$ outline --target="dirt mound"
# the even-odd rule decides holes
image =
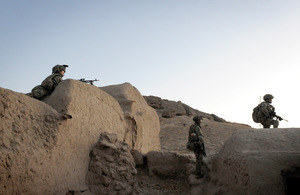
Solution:
[[[129,143],[130,147],[137,150],[141,151],[142,153],[146,153],[152,150],[156,151],[160,150],[160,142],[159,138],[160,126],[159,119],[155,109],[149,106],[143,97],[137,89],[127,82],[123,84],[103,87],[101,89],[109,94],[115,98],[119,103],[123,110],[126,124],[127,124],[126,129],[125,136],[123,140]]]
[[[198,115],[213,121],[220,122],[226,122],[225,120],[221,118],[214,114],[210,114],[194,109],[180,101],[175,101],[163,99],[159,98],[161,97],[151,96],[144,96],[144,97],[149,105],[155,109],[160,117],[169,118],[171,118],[175,116],[185,116],[183,115],[190,116],[194,116]]]
[[[96,145],[92,150],[90,154],[91,159],[87,175],[87,183],[91,192],[95,194],[132,194],[137,188],[137,180],[134,178],[137,173],[135,166],[134,160],[130,152],[128,145],[124,142],[119,141],[115,134],[102,133],[99,141]]]
[[[0,88],[0,179],[1,183],[0,188],[0,194],[65,194],[68,190],[79,191],[83,191],[87,189],[86,182],[86,176],[88,167],[90,160],[89,154],[91,150],[97,142],[102,132],[115,133],[119,140],[123,140],[127,141],[126,136],[136,134],[136,143],[143,143],[134,145],[135,149],[145,152],[152,150],[158,150],[159,137],[154,135],[150,136],[153,133],[158,134],[159,130],[154,124],[159,124],[157,115],[154,110],[154,118],[148,113],[141,111],[146,122],[150,117],[153,122],[155,131],[149,128],[128,128],[123,111],[118,101],[113,97],[97,87],[79,81],[71,80],[65,80],[58,85],[53,93],[42,101],[39,101],[23,94]],[[64,119],[62,114],[68,114],[72,116],[72,119]],[[143,119],[136,123],[143,127]],[[128,144],[130,148],[133,147],[133,143],[131,140]],[[145,141],[148,136],[150,141]],[[135,112],[140,112],[136,108]],[[147,107],[151,108],[145,103]]]
[[[232,136],[226,143],[214,162],[214,170],[218,179],[218,181],[225,185],[228,191],[228,194],[285,194],[285,189],[286,185],[283,178],[282,171],[290,170],[294,167],[300,167],[300,133],[299,129],[265,129],[255,130],[243,130],[235,132]],[[297,176],[299,179],[300,175]]]
[[[31,98],[25,95],[1,88],[0,89],[0,174],[0,179],[1,183],[0,188],[0,194],[37,194],[37,192],[42,192],[49,193],[48,189],[53,183],[52,179],[53,173],[57,169],[52,170],[53,165],[49,167],[49,160],[53,154],[53,151],[59,141],[60,126],[65,123],[60,113],[58,113],[51,107],[37,100]]]

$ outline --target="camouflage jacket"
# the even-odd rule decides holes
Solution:
[[[265,119],[271,119],[273,118],[275,113],[275,109],[270,103],[266,102],[262,102],[260,106],[260,118]]]
[[[57,85],[62,81],[62,77],[64,77],[59,73],[55,73],[49,76],[42,82],[41,86],[45,89],[50,92],[53,92]]]
[[[196,142],[200,141],[203,145],[204,144],[204,140],[201,128],[201,126],[195,123],[192,125],[191,126],[189,130],[189,141],[192,142]]]

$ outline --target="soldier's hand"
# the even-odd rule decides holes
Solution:
[[[271,111],[270,114],[270,116],[275,116],[277,114],[273,111]]]
[[[202,156],[207,156],[205,151],[204,150],[202,154],[204,155]]]

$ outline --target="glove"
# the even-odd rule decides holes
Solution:
[[[270,116],[275,116],[276,114],[273,110],[271,113],[270,111]]]

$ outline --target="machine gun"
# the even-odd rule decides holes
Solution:
[[[95,85],[93,83],[96,81],[100,81],[96,79],[92,80],[87,80],[84,78],[78,80],[80,81],[91,84],[91,85]]]

